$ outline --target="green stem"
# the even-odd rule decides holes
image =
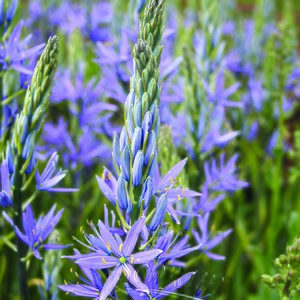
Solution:
[[[22,228],[22,190],[21,192],[22,184],[22,176],[20,172],[23,163],[21,157],[18,158],[15,170],[15,174],[13,182],[13,206],[15,214],[14,217],[14,223],[18,228]],[[16,236],[16,242],[18,253],[18,263],[17,261],[18,269],[18,277],[20,296],[20,300],[29,300],[29,295],[28,290],[27,279],[26,262],[22,261],[22,258],[26,256],[27,248],[23,242]]]

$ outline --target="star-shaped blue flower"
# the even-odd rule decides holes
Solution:
[[[149,288],[143,283],[132,265],[139,264],[144,264],[148,263],[158,256],[163,251],[159,249],[145,251],[132,254],[137,242],[140,233],[145,223],[145,217],[141,217],[132,227],[126,236],[124,243],[118,242],[102,222],[100,220],[98,225],[100,230],[100,234],[99,238],[104,242],[107,248],[111,253],[110,255],[106,255],[96,252],[88,254],[84,254],[80,256],[76,256],[77,258],[76,263],[80,265],[80,267],[84,267],[92,269],[99,269],[103,270],[115,267],[103,286],[102,291],[98,300],[104,300],[110,295],[117,283],[122,273],[123,272],[131,284],[139,291],[149,294]]]

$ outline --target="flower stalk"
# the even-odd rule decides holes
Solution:
[[[28,89],[25,97],[23,110],[17,117],[13,132],[12,146],[13,152],[13,158],[15,166],[12,183],[12,189],[14,216],[14,225],[19,228],[23,227],[22,213],[23,195],[22,188],[24,184],[24,175],[28,169],[33,163],[33,154],[35,142],[41,131],[44,120],[44,116],[47,109],[49,92],[51,88],[57,63],[58,53],[58,41],[57,36],[49,39],[48,43],[35,69],[31,85]],[[26,256],[27,250],[27,246],[17,237],[16,241],[18,252],[18,275],[20,295],[20,300],[29,300],[27,280],[26,264],[22,259]]]

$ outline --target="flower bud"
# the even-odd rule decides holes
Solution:
[[[127,143],[126,144],[127,140],[126,129],[123,125],[123,127],[120,134],[119,143],[119,145],[120,149],[119,147],[120,152],[122,152],[124,148]]]
[[[158,200],[157,209],[149,226],[149,230],[154,231],[155,231],[162,222],[163,221],[167,205],[167,198],[166,194],[162,194]]]
[[[125,180],[124,180],[122,175],[121,175],[118,180],[117,185],[117,200],[119,205],[122,210],[126,210],[128,206],[129,198],[128,200],[127,192],[125,184]]]
[[[144,117],[142,125],[143,139],[144,139],[147,132],[149,133],[151,131],[153,120],[151,112],[147,111]]]
[[[148,139],[147,147],[145,153],[145,157],[144,164],[147,165],[148,165],[149,162],[152,154],[154,154],[156,150],[156,135],[154,131],[151,131],[149,136]]]
[[[140,127],[136,127],[138,128],[135,128],[132,140],[131,149],[131,150],[133,157],[135,157],[137,152],[141,149],[142,143],[142,129]]]
[[[10,23],[11,23],[12,20],[15,14],[17,6],[17,2],[19,1],[15,0],[12,0],[12,2],[10,6],[7,11],[6,18],[7,22]]]
[[[130,151],[128,146],[126,146],[123,151],[122,153],[121,162],[122,174],[127,182],[129,181],[130,177]]]
[[[153,184],[151,176],[150,178],[149,176],[143,184],[143,187],[142,192],[139,203],[140,206],[142,202],[143,200],[144,202],[144,208],[145,210],[148,206],[153,194]]]
[[[143,102],[139,101],[135,103],[134,108],[134,115],[135,125],[141,127],[142,125],[142,103]]]
[[[0,24],[1,26],[3,22],[4,8],[4,0],[0,0]]]
[[[22,119],[20,123],[21,123],[21,131],[20,140],[21,144],[24,144],[26,139],[28,135],[28,120],[27,116],[23,115],[22,116],[21,114],[20,119]]]
[[[8,143],[7,142],[6,153],[6,158],[8,166],[9,173],[12,174],[14,173],[14,161],[13,152],[10,144]]]
[[[135,157],[133,167],[133,186],[137,186],[141,184],[141,183],[143,172],[144,156],[142,150],[138,151]]]
[[[33,133],[31,133],[27,136],[22,153],[22,158],[26,160],[31,158],[30,156],[32,153],[34,146],[34,137],[35,137]]]
[[[153,159],[151,163],[151,165],[148,172],[147,176],[149,176],[153,177],[157,166],[157,150],[155,150]]]
[[[116,164],[118,168],[119,168],[121,164],[120,156],[120,152],[119,148],[120,150],[119,138],[116,132],[114,132],[113,143],[113,157]]]

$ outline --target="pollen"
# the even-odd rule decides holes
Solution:
[[[105,264],[107,264],[107,261],[103,258],[105,257],[101,257],[102,262]]]
[[[123,246],[122,242],[119,247],[119,251],[122,251]]]
[[[111,246],[110,246],[109,242],[104,243],[106,244],[108,250],[110,251],[111,250]]]

